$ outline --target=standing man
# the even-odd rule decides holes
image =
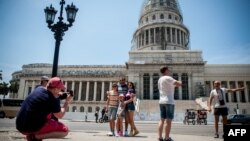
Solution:
[[[175,109],[174,93],[175,87],[178,87],[182,85],[182,82],[174,79],[169,75],[171,74],[167,66],[164,66],[160,68],[160,71],[162,74],[158,81],[158,86],[160,97],[159,103],[160,109],[160,116],[161,118],[159,122],[158,129],[158,140],[161,141],[174,141],[169,137],[170,133],[172,121],[174,117],[174,107]],[[165,130],[165,139],[163,140],[162,134],[163,130],[163,125]],[[164,122],[166,122],[165,126],[164,123]]]
[[[72,96],[68,95],[62,107],[60,106],[60,102],[58,102],[57,97],[59,97],[61,90],[65,89],[63,82],[59,77],[54,77],[49,80],[46,88],[42,87],[38,87],[33,91],[31,93],[24,101],[21,106],[21,108],[16,118],[16,129],[20,132],[25,135],[28,141],[39,141],[43,139],[52,138],[62,138],[67,136],[69,130],[67,126],[62,123],[51,118],[52,114],[57,118],[62,118],[68,108],[69,103],[72,101]]]
[[[46,88],[47,84],[49,80],[49,77],[47,76],[42,76],[41,78],[40,85],[38,85],[34,88],[38,88],[37,87],[41,86],[45,88]]]
[[[119,95],[124,95],[125,96],[127,94],[128,90],[128,86],[127,86],[125,77],[121,77],[118,84],[118,91]],[[125,129],[124,136],[129,136],[128,133],[128,125],[129,121],[128,120],[130,119],[126,118],[126,114],[125,116]]]
[[[214,81],[214,89],[211,91],[208,106],[208,111],[211,112],[211,107],[213,99],[215,100],[214,110],[215,128],[215,134],[214,138],[219,138],[218,129],[219,116],[221,115],[223,120],[223,130],[224,132],[224,127],[227,123],[228,108],[227,107],[225,102],[224,95],[229,92],[233,92],[240,91],[244,90],[244,87],[240,88],[232,89],[221,88],[221,84],[220,81]]]

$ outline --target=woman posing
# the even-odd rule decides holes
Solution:
[[[134,136],[138,134],[139,134],[139,132],[136,127],[134,123],[134,114],[135,108],[133,100],[136,95],[135,96],[135,91],[134,84],[132,82],[128,82],[128,91],[126,95],[125,96],[125,101],[124,103],[126,104],[125,109],[125,120],[128,122],[125,122],[125,136],[127,136],[128,123],[131,127],[131,128],[129,136]]]

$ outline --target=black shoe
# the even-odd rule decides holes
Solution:
[[[35,135],[27,135],[26,137],[27,141],[42,141],[42,139],[40,139],[40,140],[35,138]]]
[[[164,139],[164,141],[175,141],[173,139],[169,138],[168,139]]]
[[[219,134],[215,134],[214,138],[219,138]]]
[[[163,138],[158,138],[158,141],[164,141]]]

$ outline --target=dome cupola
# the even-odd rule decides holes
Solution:
[[[138,23],[139,27],[135,32],[133,36],[133,41],[131,50],[189,50],[189,30],[184,26],[181,11],[179,4],[177,0],[145,0],[142,5],[140,16]]]

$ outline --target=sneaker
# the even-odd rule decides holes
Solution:
[[[107,135],[109,136],[113,136],[113,133],[112,132],[108,132]]]
[[[130,136],[128,135],[128,131],[125,131],[124,134],[125,138],[126,137]]]
[[[119,136],[123,136],[123,132],[121,130],[119,133]]]
[[[164,139],[164,141],[175,141],[173,139],[169,137],[168,139]]]
[[[217,132],[214,137],[215,138],[219,138],[219,134]]]
[[[133,134],[134,137],[136,135],[140,133],[139,132],[138,130],[135,130]]]

